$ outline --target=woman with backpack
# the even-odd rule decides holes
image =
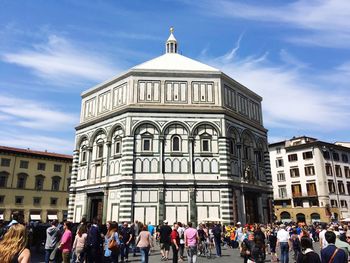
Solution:
[[[301,249],[299,237],[297,233],[297,231],[295,228],[292,232],[292,234],[290,240],[291,240],[292,248],[294,252],[294,263],[297,260],[298,256],[301,252]]]
[[[107,228],[107,232],[104,238],[104,263],[118,263],[119,251],[120,242],[118,232],[118,226],[116,222],[114,222],[108,221],[106,225]]]

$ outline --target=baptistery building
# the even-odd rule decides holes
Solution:
[[[126,72],[92,88],[82,93],[80,124],[76,128],[76,135],[69,201],[68,218],[77,223],[83,216],[90,220],[95,217],[104,222],[110,220],[130,222],[136,220],[148,223],[157,224],[164,220],[196,223],[208,218],[220,219],[225,223],[238,222],[247,223],[271,221],[272,207],[272,189],[267,142],[267,131],[263,125],[261,104],[262,98],[258,95],[219,70],[184,56],[178,53],[178,43],[172,31],[165,45],[165,54],[132,68]]]

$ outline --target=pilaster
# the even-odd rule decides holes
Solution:
[[[73,161],[72,168],[71,179],[69,189],[69,198],[68,211],[68,215],[67,219],[70,221],[73,221],[74,217],[74,210],[75,200],[76,194],[75,189],[77,178],[79,162],[79,150],[75,150],[73,153]]]

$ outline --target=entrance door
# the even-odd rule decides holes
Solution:
[[[246,222],[250,224],[259,222],[258,214],[258,210],[256,194],[247,192],[245,194],[245,198],[246,216]]]
[[[102,222],[103,210],[103,198],[98,196],[99,197],[92,196],[91,199],[90,216],[90,220],[91,222],[93,218],[97,218],[99,223]]]

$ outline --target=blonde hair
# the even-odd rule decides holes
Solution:
[[[2,263],[10,263],[13,258],[17,253],[21,253],[26,247],[27,243],[27,235],[25,226],[24,226],[20,224],[15,224],[10,227],[4,236],[2,241],[0,243],[0,252]]]

